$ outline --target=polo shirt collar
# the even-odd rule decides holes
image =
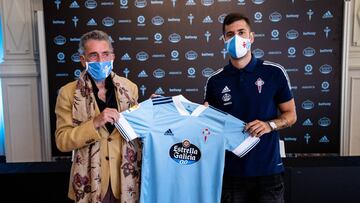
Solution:
[[[230,60],[229,59],[229,64],[224,68],[232,72],[234,71],[235,72],[242,72],[244,71],[249,72],[253,72],[255,68],[258,61],[257,58],[252,55],[250,62],[245,66],[246,67],[240,70],[234,66],[232,64]]]

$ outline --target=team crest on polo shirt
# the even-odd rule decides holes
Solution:
[[[230,88],[227,86],[226,86],[222,89],[221,94],[223,94],[222,97],[222,101],[224,102],[223,104],[224,106],[232,104],[231,99],[232,98],[231,94],[228,93],[231,92]]]
[[[225,102],[227,102],[231,100],[231,95],[226,93],[226,95],[225,93],[222,97],[222,100]]]
[[[262,90],[262,86],[266,83],[260,78],[258,78],[255,83],[255,85],[256,85],[258,89],[258,93],[260,94]]]

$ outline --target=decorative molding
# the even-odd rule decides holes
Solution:
[[[360,106],[358,105],[360,102],[360,91],[359,93],[360,85],[360,71],[358,75],[359,76],[355,76],[351,77],[350,84],[350,88],[351,94],[350,103],[351,103],[349,111],[350,111],[350,124],[349,128],[350,134],[351,135],[349,141],[350,145],[349,149],[350,155],[360,155],[360,147],[359,149],[360,143],[360,133],[359,135],[360,129],[359,121],[360,111]]]
[[[349,56],[349,70],[360,70],[360,51],[350,51]]]
[[[4,62],[8,59],[16,59],[20,57],[24,59],[25,58],[33,59],[33,45],[32,18],[32,12],[30,4],[30,0],[2,0],[1,3],[2,8],[1,9],[3,20],[3,27],[4,39]]]
[[[344,6],[343,35],[342,59],[341,70],[342,77],[341,80],[341,107],[340,130],[340,155],[345,156],[349,155],[349,114],[347,110],[349,107],[349,93],[348,86],[349,60],[350,38],[350,27],[351,17],[350,13],[351,9],[351,2],[347,1]]]
[[[36,11],[37,21],[37,26],[38,24],[37,31],[38,35],[37,40],[39,43],[38,45],[39,49],[40,71],[41,76],[40,80],[41,88],[41,98],[40,98],[42,118],[43,122],[42,123],[42,148],[43,160],[47,161],[51,161],[52,157],[51,148],[52,146],[51,141],[51,137],[53,136],[51,132],[50,119],[49,94],[48,87],[48,75],[47,68],[46,45],[45,31],[44,20],[44,16],[43,11]]]
[[[39,27],[38,23],[39,19],[37,15],[37,11],[43,11],[43,7],[42,0],[31,0],[31,7],[33,12],[32,13],[32,26],[33,28],[37,28]],[[34,29],[33,36],[34,54],[34,58],[37,60],[39,60],[39,40],[37,36],[39,36],[38,29]],[[41,20],[43,20],[42,18]]]
[[[40,65],[33,60],[20,60],[16,61],[14,60],[11,60],[7,61],[3,62],[5,63],[0,64],[0,78],[13,77],[38,77],[39,75],[39,71],[37,67]]]
[[[39,73],[27,72],[23,72],[19,73],[0,73],[0,78],[10,78],[25,77],[29,77],[33,78],[35,77],[39,77],[40,75]]]
[[[360,46],[360,2],[357,0],[355,0],[352,2],[354,6],[353,9],[353,34],[352,45],[357,47]]]
[[[6,158],[7,162],[20,162],[41,161],[41,150],[39,128],[39,110],[37,106],[38,102],[37,93],[37,83],[36,79],[30,78],[21,78],[17,78],[7,79],[3,79],[2,82],[4,98],[4,112],[6,135]]]

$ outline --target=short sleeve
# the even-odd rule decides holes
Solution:
[[[116,124],[116,128],[119,130],[124,137],[125,140],[130,141],[137,138],[142,137],[144,137],[150,130],[153,118],[153,106],[152,101],[153,100],[149,99],[136,105],[132,107],[127,110],[120,113],[120,117]]]
[[[224,133],[226,141],[226,149],[233,152],[236,155],[240,157],[244,156],[244,155],[252,149],[260,140],[260,138],[256,137],[252,137],[244,130],[245,124],[244,122],[229,114],[226,115],[225,122]]]
[[[204,101],[204,102],[208,102],[209,104],[213,104],[211,93],[211,92],[213,89],[212,84],[210,78],[208,78],[205,88]]]
[[[275,96],[276,102],[278,104],[286,102],[292,99],[293,97],[291,90],[290,80],[286,72],[279,71],[278,77],[279,79],[279,84],[278,89]]]

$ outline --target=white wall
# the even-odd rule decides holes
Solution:
[[[4,114],[6,133],[5,137],[6,141],[6,158],[8,162],[50,161],[48,146],[43,141],[54,135],[44,135],[44,127],[43,117],[41,113],[41,97],[39,63],[34,12],[36,10],[42,10],[42,0],[0,0],[0,11],[3,22],[4,46],[4,63],[0,65],[0,78],[2,83],[2,87],[4,103]],[[345,23],[350,26],[345,34],[348,36],[348,41],[344,44],[349,44],[349,50],[345,53],[347,65],[344,70],[345,82],[343,94],[343,121],[341,152],[342,155],[360,155],[360,41],[360,2],[357,0],[350,0],[351,4],[348,7],[350,11],[349,18]]]

